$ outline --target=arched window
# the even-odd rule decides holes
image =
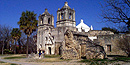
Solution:
[[[61,19],[63,19],[63,13],[61,13]]]
[[[50,18],[48,18],[48,24],[52,24],[50,22]]]
[[[69,17],[69,19],[73,18],[71,16],[72,14],[70,12]]]

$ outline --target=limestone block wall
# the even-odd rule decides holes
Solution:
[[[101,35],[106,35],[115,34],[113,32],[109,31],[96,30],[92,30],[86,33],[88,36],[88,37]]]
[[[116,45],[117,45],[116,41],[118,41],[116,40],[124,36],[123,34],[113,34],[111,35],[99,35],[97,36],[97,40],[95,40],[95,42],[99,42],[99,45],[103,46],[105,50],[106,54],[110,55],[114,54],[115,55],[126,55],[122,50],[118,49]]]
[[[57,42],[55,44],[55,55],[61,55],[62,51],[61,50],[61,44],[63,43]]]

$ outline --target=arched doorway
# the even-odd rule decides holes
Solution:
[[[51,54],[51,47],[48,47],[49,51],[50,56]]]

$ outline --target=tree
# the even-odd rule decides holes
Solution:
[[[17,28],[13,28],[12,32],[10,33],[12,38],[15,40],[15,48],[14,55],[16,52],[16,44],[17,40],[21,37],[21,33],[19,29]]]
[[[37,23],[38,21],[36,19],[36,14],[35,13],[30,11],[25,11],[27,12],[22,12],[22,14],[20,18],[20,21],[18,23],[20,28],[27,36],[27,45],[25,46],[27,46],[26,50],[27,48],[26,53],[28,57],[28,45],[29,41],[28,43],[30,35],[35,31],[36,31],[37,27]]]
[[[103,19],[105,22],[109,22],[118,23],[125,24],[126,28],[127,26],[127,31],[129,31],[130,33],[130,0],[103,0],[106,2],[102,5],[103,7],[103,12],[102,13]]]
[[[110,31],[116,34],[120,33],[119,32],[117,29],[108,27],[103,27],[102,30],[106,31]]]
[[[117,47],[123,51],[128,55],[129,58],[130,56],[130,37],[123,37],[125,38],[121,38],[117,40]]]
[[[9,49],[9,45],[10,47],[9,42],[11,39],[11,34],[10,36],[11,27],[7,26],[3,25],[5,26],[1,26],[0,24],[0,40],[2,43],[2,56],[4,52],[4,49]]]

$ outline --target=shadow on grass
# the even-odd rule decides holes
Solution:
[[[107,57],[126,57],[128,56],[118,55],[107,55]]]
[[[114,58],[110,61],[121,61],[126,62],[130,62],[130,57],[125,56],[121,55],[107,55],[107,57],[109,57]]]
[[[26,55],[20,55],[22,56],[17,56],[5,57],[2,59],[17,59],[26,58]]]
[[[19,64],[9,63],[7,64],[7,62],[0,61],[0,65],[18,65]]]
[[[60,55],[45,55],[45,58],[53,58],[60,57]]]
[[[0,63],[4,63],[6,62],[0,61]]]
[[[17,65],[19,64],[15,64],[11,63],[10,65]]]
[[[84,62],[92,64],[96,64],[94,63],[99,64],[104,63],[104,64],[116,62],[122,61],[125,62],[130,62],[130,57],[123,56],[119,55],[109,55],[107,56],[113,58],[111,59],[106,58],[104,59],[89,59],[89,60],[81,58],[84,59],[79,62]]]

